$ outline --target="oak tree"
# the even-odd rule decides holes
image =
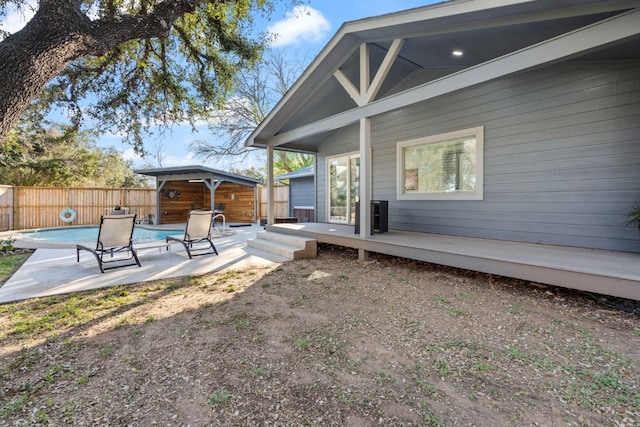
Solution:
[[[74,125],[79,125],[87,118],[100,131],[116,132],[133,145],[137,153],[145,153],[141,134],[158,125],[182,122],[194,123],[221,105],[232,85],[236,74],[257,62],[266,39],[264,34],[257,34],[253,26],[255,17],[261,14],[268,16],[275,0],[38,0],[36,13],[23,29],[2,39],[0,43],[0,141],[4,141],[10,130],[29,107],[45,112],[53,106],[66,108]],[[0,16],[5,15],[9,6],[27,7],[27,0],[0,0]]]
[[[12,129],[0,148],[0,185],[33,186],[131,188],[148,187],[150,184],[146,178],[133,173],[130,162],[123,159],[122,153],[114,148],[101,148],[95,142],[95,134],[89,131],[74,131],[63,125],[58,125],[45,130],[30,120],[22,120],[20,124]]]

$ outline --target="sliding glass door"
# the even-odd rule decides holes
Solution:
[[[360,176],[359,172],[359,154],[352,154],[327,158],[328,186],[328,192],[329,222],[351,223],[355,223],[355,204],[359,199],[359,180]]]

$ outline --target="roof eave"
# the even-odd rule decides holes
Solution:
[[[187,175],[191,174],[195,175],[210,174],[219,177],[228,182],[261,184],[263,182],[259,179],[253,178],[226,172],[205,166],[199,165],[186,165],[184,166],[180,166],[157,168],[136,169],[132,171],[138,174],[156,177],[176,175]]]
[[[375,30],[379,33],[381,28],[398,28],[410,23],[456,16],[484,10],[533,2],[538,0],[458,0],[441,3],[343,23],[330,40],[276,105],[245,141],[245,146],[256,148],[265,148],[270,145],[269,139],[278,132],[268,130],[281,126],[295,109],[296,99],[308,96],[306,92],[300,93],[300,87],[309,87],[316,88],[332,77],[337,67],[357,49],[361,43],[369,41],[357,34]]]

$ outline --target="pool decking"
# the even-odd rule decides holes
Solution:
[[[181,276],[205,274],[230,269],[246,268],[252,266],[265,266],[286,261],[283,257],[257,250],[246,246],[246,240],[255,237],[255,233],[263,228],[255,225],[230,232],[216,235],[214,242],[220,255],[205,256],[189,259],[181,244],[177,244],[168,251],[163,248],[154,248],[138,249],[141,267],[133,266],[100,273],[97,263],[91,255],[85,254],[77,262],[75,248],[64,248],[59,245],[52,248],[38,248],[12,277],[0,287],[0,304],[31,298],[64,294],[120,285],[132,284]]]

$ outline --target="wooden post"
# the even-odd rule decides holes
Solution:
[[[274,150],[272,146],[268,146],[267,149],[267,224],[270,225],[275,223],[275,205],[273,200],[274,196],[273,168],[274,156],[273,150]]]

